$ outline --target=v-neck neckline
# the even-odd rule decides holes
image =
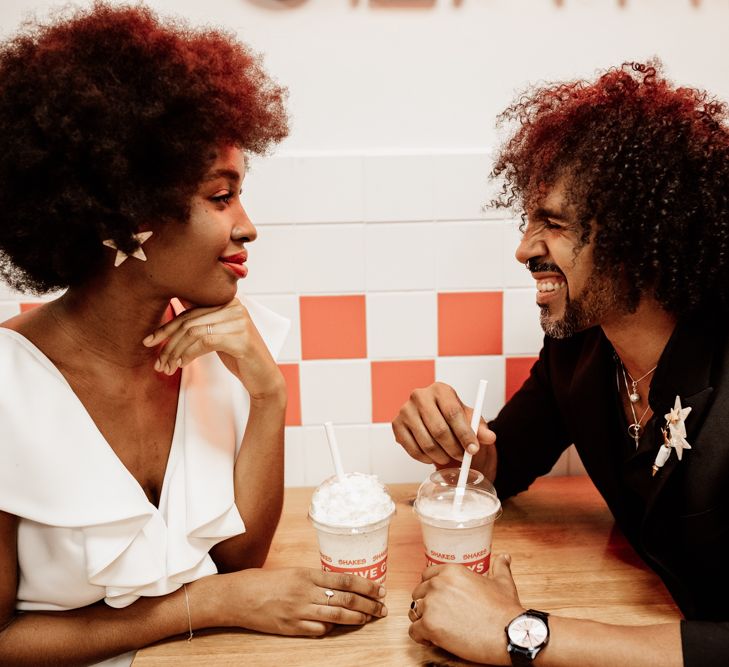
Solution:
[[[85,406],[66,378],[46,354],[24,335],[12,329],[5,327],[0,327],[0,334],[6,334],[34,356],[50,374],[56,378],[63,384],[80,408],[93,429],[106,446],[122,470],[135,484],[144,500],[156,511],[162,512],[170,475],[177,457],[178,443],[182,438],[187,373],[181,367],[174,427],[162,482],[159,494],[159,504],[155,505],[148,497],[139,481],[124,464],[98,427]]]

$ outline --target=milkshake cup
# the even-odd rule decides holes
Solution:
[[[420,485],[414,505],[414,509],[420,520],[422,531],[427,566],[454,563],[462,564],[478,574],[484,575],[488,572],[490,561],[493,524],[501,514],[501,506],[493,486],[477,470],[469,470],[464,496],[460,507],[454,507],[454,497],[460,469],[450,468],[434,472]]]
[[[378,481],[376,476],[359,473],[347,473],[341,478],[334,476],[324,481],[314,492],[309,510],[309,517],[317,532],[322,570],[326,572],[349,573],[369,579],[377,583],[384,583],[386,577],[389,525],[396,507],[385,487]]]

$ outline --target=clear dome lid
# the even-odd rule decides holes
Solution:
[[[472,527],[494,522],[502,514],[501,505],[494,487],[481,472],[471,469],[468,475],[465,490],[459,503],[456,499],[456,488],[460,470],[456,467],[434,471],[419,487],[414,505],[414,509],[422,522],[444,528],[457,528]]]

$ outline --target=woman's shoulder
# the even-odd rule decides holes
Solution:
[[[48,336],[54,329],[46,303],[29,309],[23,310],[18,314],[0,323],[0,334],[4,334],[0,343],[10,349],[16,349],[30,345],[39,351],[43,348],[44,333]]]
[[[44,325],[40,318],[32,317],[30,311],[16,316],[0,324],[0,358],[4,359],[3,368],[4,379],[9,380],[9,373],[23,373],[29,363],[35,367],[39,364],[49,371],[53,372],[54,367],[46,353],[43,344],[43,337],[36,334]],[[3,384],[8,388],[12,387],[12,382],[7,381]],[[8,360],[14,363],[8,364]]]

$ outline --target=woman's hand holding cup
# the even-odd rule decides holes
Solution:
[[[387,616],[387,609],[383,603],[385,588],[365,578],[354,575],[329,573],[307,568],[286,568],[268,570],[252,569],[221,576],[226,589],[219,598],[225,607],[223,625],[242,627],[257,631],[283,635],[318,636],[326,634],[336,625],[362,625],[373,619]]]

